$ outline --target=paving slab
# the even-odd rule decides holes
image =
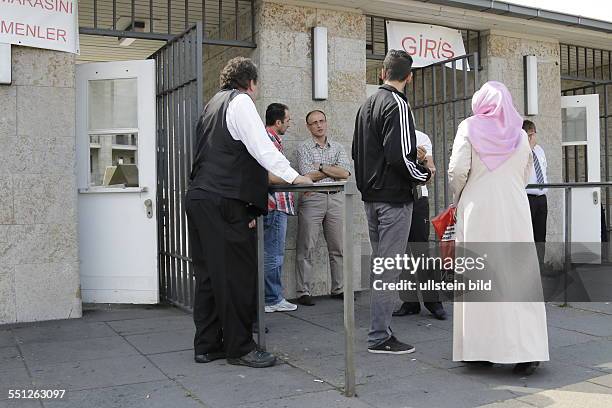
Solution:
[[[235,408],[288,408],[292,407],[309,408],[371,408],[372,406],[355,398],[350,398],[344,397],[338,390],[329,390],[325,391],[308,393],[296,396],[279,398],[280,399],[262,401],[260,402],[243,404],[235,406]]]
[[[42,404],[39,400],[29,399],[19,399],[1,400],[0,398],[0,408],[43,408]]]
[[[610,375],[606,375],[593,378],[589,379],[588,381],[596,384],[605,386],[611,388],[612,388],[612,374],[608,374]]]
[[[203,405],[187,391],[175,383],[169,380],[158,381],[78,391],[68,392],[63,399],[47,400],[43,402],[44,408],[122,408],[126,407],[133,408],[166,408],[171,407],[188,408],[203,407]]]
[[[148,333],[144,334],[125,336],[125,339],[139,351],[144,354],[151,354],[193,349],[193,340],[195,332],[194,328],[180,330]]]
[[[605,314],[591,312],[584,310],[580,310],[569,307],[561,307],[548,305],[547,310],[547,316],[549,325],[555,327],[576,331],[587,334],[600,337],[605,337],[612,336],[612,324],[610,324],[610,316]]]
[[[460,375],[453,374],[441,369],[432,369],[426,373],[415,376],[396,378],[391,378],[381,382],[373,382],[357,387],[357,394],[360,399],[373,406],[383,408],[397,408],[401,407],[416,408],[432,407],[441,408],[472,408],[476,406],[514,398],[514,394],[506,390],[501,390],[482,387],[482,384]]]
[[[47,342],[69,341],[81,339],[87,339],[116,336],[116,334],[105,322],[87,322],[80,320],[72,321],[60,321],[48,322],[48,324],[24,327],[19,327],[12,330],[16,341],[20,344]]]
[[[597,408],[608,408],[612,406],[612,395],[585,392],[562,390],[547,390],[535,394],[519,398],[519,400],[536,407],[547,408]]]
[[[118,320],[108,322],[107,325],[111,327],[117,333],[124,336],[138,334],[144,334],[156,332],[183,330],[190,329],[195,332],[195,328],[192,317],[189,315],[177,315],[179,316],[158,317],[142,318],[138,319]]]
[[[65,389],[70,391],[114,386],[167,379],[165,375],[143,356],[135,355],[95,360],[78,361],[54,364],[41,365],[31,369],[32,376],[34,385],[40,389]]]
[[[612,372],[612,340],[600,339],[571,346],[559,348],[551,350],[551,358],[556,359],[565,363],[582,367],[586,367],[605,372]]]
[[[570,303],[570,307],[576,309],[583,310],[612,315],[612,302],[581,302],[579,303]]]
[[[8,391],[12,389],[14,390],[19,389],[32,389],[32,382],[25,365],[20,366],[16,366],[7,371],[0,372],[0,400],[5,400],[9,399],[9,395]]]
[[[590,381],[586,381],[572,384],[559,388],[560,391],[566,391],[587,393],[604,395],[608,396],[612,395],[612,388],[600,385],[594,383]]]
[[[6,373],[15,368],[23,367],[24,363],[18,348],[14,346],[9,347],[0,347],[0,376],[2,373]]]
[[[548,328],[548,332],[549,348],[553,348],[570,346],[587,342],[600,339],[599,337],[578,332],[573,330],[569,330],[549,325]]]
[[[508,390],[514,393],[518,396],[525,394],[532,394],[543,390],[556,388],[584,381],[601,375],[601,372],[589,368],[564,363],[553,359],[547,362],[543,362],[537,370],[530,376],[522,376],[512,373],[513,365],[509,364],[497,364],[492,367],[476,367],[469,365],[452,369],[452,372],[475,381],[481,382],[488,388],[503,389]]]
[[[420,375],[429,371],[432,367],[414,358],[413,354],[401,355],[388,355],[374,354],[367,352],[359,352],[355,354],[355,362],[356,384],[364,384],[375,381],[383,381],[390,378],[401,378]],[[345,379],[345,360],[344,355],[336,355],[321,359],[303,360],[297,361],[290,359],[289,364],[293,365],[318,378],[322,379],[338,388],[344,387]]]
[[[3,347],[14,346],[16,343],[14,336],[11,330],[0,330],[0,347]]]
[[[139,305],[84,305],[82,320],[89,321],[108,321],[127,320],[144,318],[159,317],[182,316],[189,315],[185,311],[168,305],[151,305],[147,306]]]
[[[461,362],[453,361],[452,356],[452,339],[446,338],[442,339],[428,340],[414,343],[416,350],[412,355],[416,359],[425,363],[435,368],[442,368],[447,369],[465,366],[465,363]]]
[[[477,408],[533,408],[533,405],[528,404],[517,399],[511,399],[509,400],[504,400],[506,401],[492,403],[490,404],[482,405]]]
[[[274,400],[279,398],[333,389],[331,385],[319,381],[300,370],[285,364],[281,364],[274,367],[263,369],[256,369],[245,367],[230,370],[220,369],[210,374],[196,378],[190,376],[176,378],[178,382],[207,405],[214,407],[225,408],[229,406]]]
[[[21,346],[24,359],[29,366],[33,366],[67,362],[74,362],[134,355],[138,353],[131,345],[119,336],[109,337],[40,343],[33,343],[25,344]]]

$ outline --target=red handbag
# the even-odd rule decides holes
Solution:
[[[456,214],[456,207],[452,205],[430,220],[440,241],[440,254],[443,259],[449,258],[454,259],[455,251],[455,236]]]

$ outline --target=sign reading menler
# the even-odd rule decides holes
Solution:
[[[79,54],[78,21],[77,0],[0,0],[0,43],[5,43],[24,46],[64,51]]]
[[[387,21],[387,41],[388,49],[404,50],[413,57],[413,67],[422,67],[438,62],[466,55],[461,31],[445,27],[393,21]],[[454,67],[459,70],[463,70],[463,60],[457,60]],[[446,67],[452,67],[452,63],[447,63]],[[466,60],[467,71],[469,69],[469,65]]]

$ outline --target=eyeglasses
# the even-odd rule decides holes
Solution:
[[[321,124],[321,125],[327,122],[326,121],[325,119],[321,119],[323,120],[316,121],[309,123],[307,123],[307,126],[311,126]]]

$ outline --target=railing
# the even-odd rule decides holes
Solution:
[[[344,192],[343,227],[343,251],[344,255],[343,270],[344,300],[345,355],[345,387],[344,392],[347,397],[355,396],[355,376],[354,353],[355,324],[354,309],[353,264],[353,228],[351,220],[353,213],[354,197],[357,191],[354,182],[332,182],[330,183],[321,183],[310,186],[286,185],[272,186],[269,192]],[[265,330],[265,292],[264,269],[264,225],[263,218],[261,215],[257,221],[258,284],[258,345],[263,351],[266,347]]]
[[[564,305],[567,305],[567,285],[568,281],[567,276],[571,269],[571,247],[572,239],[571,241],[572,203],[572,189],[581,188],[608,187],[612,187],[612,182],[577,182],[573,183],[555,183],[529,184],[526,188],[531,188],[540,189],[544,188],[555,189],[555,188],[564,189],[565,196],[564,227],[564,300]]]

